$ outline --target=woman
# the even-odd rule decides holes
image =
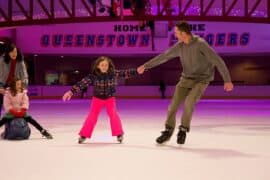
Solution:
[[[27,86],[28,84],[28,76],[26,67],[23,58],[22,54],[20,52],[14,44],[8,44],[6,48],[4,55],[5,56],[0,57],[0,118],[1,116],[1,112],[3,104],[3,95],[5,91],[5,88],[7,88],[9,84],[14,78],[21,79],[23,83]]]

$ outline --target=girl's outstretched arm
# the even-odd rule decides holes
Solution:
[[[115,70],[115,74],[116,78],[122,78],[126,79],[138,76],[138,74],[139,74],[137,69],[133,68],[129,69],[123,70]]]
[[[62,99],[64,100],[62,101],[70,100],[73,95],[73,94],[78,93],[83,89],[88,87],[89,85],[93,84],[94,78],[95,77],[91,74],[89,74],[80,81],[78,82],[74,85],[73,85],[71,89],[64,94]]]

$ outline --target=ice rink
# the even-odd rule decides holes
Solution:
[[[201,100],[197,105],[194,113],[191,130],[187,137],[186,144],[181,146],[176,144],[176,132],[169,142],[162,146],[154,144],[156,137],[160,135],[166,117],[166,113],[170,100],[148,99],[121,99],[117,101],[118,110],[124,126],[125,134],[124,144],[118,144],[115,138],[111,136],[109,122],[105,110],[102,111],[92,138],[87,140],[85,144],[77,144],[78,133],[88,111],[90,100],[73,100],[65,103],[60,100],[31,100],[30,114],[52,133],[54,140],[48,140],[44,138],[33,128],[30,140],[22,141],[12,141],[0,140],[0,180],[7,180],[139,180],[270,180],[270,100]],[[180,107],[177,120],[179,124],[182,109]]]

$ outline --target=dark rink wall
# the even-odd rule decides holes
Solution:
[[[46,84],[45,80],[46,74],[51,73],[58,74],[60,79],[61,74],[65,74],[65,78],[67,78],[67,84],[72,84],[80,79],[91,71],[92,64],[98,56],[83,56],[77,55],[71,56],[67,56],[53,55],[55,56],[41,55],[36,56],[32,55],[26,55],[25,60],[28,65],[28,69],[30,76],[30,84],[44,85]],[[222,56],[230,71],[234,83],[240,85],[270,85],[270,55],[252,55],[238,56],[234,55],[232,56]],[[177,58],[170,61],[150,70],[137,78],[121,81],[120,84],[125,85],[159,85],[160,81],[164,81],[168,85],[175,85],[179,79],[182,68],[179,60]],[[135,68],[154,57],[153,55],[135,55],[123,56],[115,56],[117,55],[110,56],[112,59],[117,69]],[[212,85],[219,85],[223,83],[222,78],[216,70],[215,79],[212,83]]]

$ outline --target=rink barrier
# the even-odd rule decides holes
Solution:
[[[205,92],[203,98],[232,98],[240,98],[238,99],[252,98],[259,99],[270,98],[270,86],[236,86],[232,92],[225,92],[222,86],[209,86]],[[118,86],[116,96],[120,98],[160,98],[161,94],[159,90],[159,86]],[[28,86],[28,93],[31,98],[61,98],[64,93],[70,89],[70,86]],[[170,98],[174,92],[175,86],[168,86],[165,93],[166,97]],[[91,97],[92,91],[92,87],[89,87],[85,97]],[[79,98],[81,94],[77,94],[74,98]]]

